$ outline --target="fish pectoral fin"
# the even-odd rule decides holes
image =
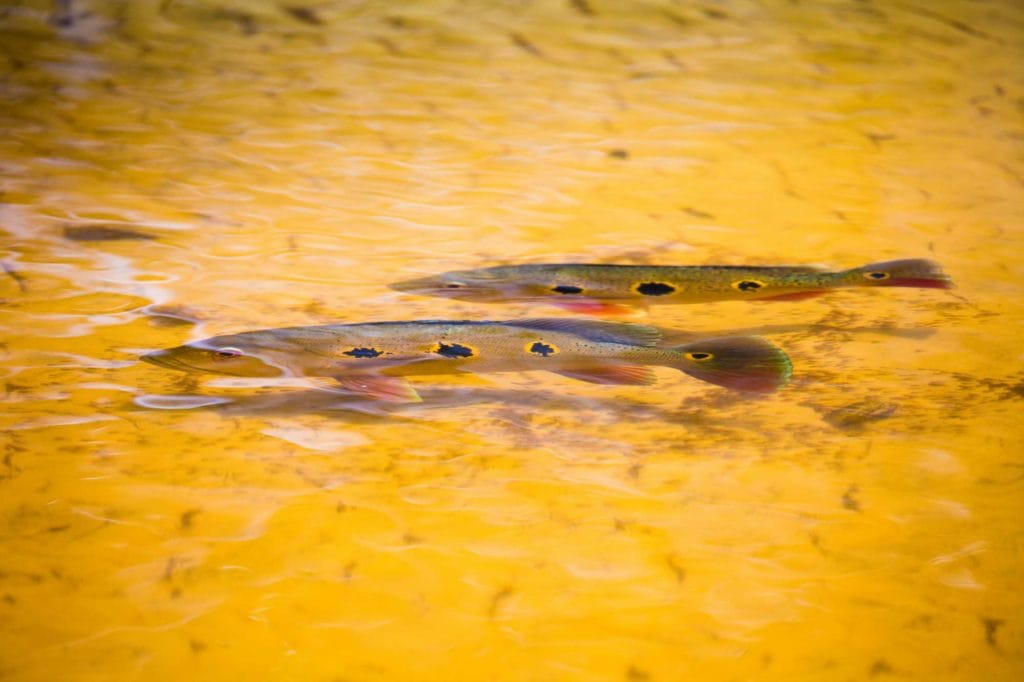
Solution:
[[[611,303],[589,299],[575,299],[563,301],[546,301],[550,304],[575,313],[599,316],[618,316],[635,315],[642,312],[642,308],[618,303]]]
[[[821,290],[813,290],[811,291],[797,292],[793,293],[762,297],[758,300],[767,301],[798,301],[816,298],[828,292]]]
[[[562,370],[553,372],[559,375],[590,383],[609,385],[650,385],[656,383],[656,377],[653,371],[649,368],[641,366],[619,365],[606,365],[568,370]]]
[[[376,375],[341,375],[334,377],[344,390],[353,394],[364,395],[373,399],[391,402],[422,402],[422,399],[416,390],[407,382],[401,378]]]

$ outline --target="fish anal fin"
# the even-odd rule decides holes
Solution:
[[[341,375],[334,377],[344,390],[348,392],[387,402],[421,402],[422,399],[414,388],[402,378],[376,375]]]
[[[572,318],[538,318],[536,319],[513,320],[502,323],[512,326],[537,330],[543,330],[569,333],[584,337],[593,341],[645,346],[654,346],[662,339],[662,331],[656,327],[631,323],[587,320]]]
[[[813,290],[811,291],[797,292],[772,296],[762,297],[758,300],[767,301],[798,301],[816,298],[828,292],[821,290]]]
[[[603,366],[595,366],[570,370],[560,370],[553,373],[589,383],[609,385],[650,385],[656,383],[656,376],[650,368],[640,366],[620,365],[607,365]]]
[[[624,316],[636,314],[638,311],[636,307],[617,303],[612,303],[594,300],[576,299],[561,301],[546,301],[550,304],[571,312],[596,316]]]

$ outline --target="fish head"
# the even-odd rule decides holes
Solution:
[[[392,289],[403,292],[477,302],[494,302],[524,298],[530,295],[529,286],[525,284],[515,274],[516,268],[498,266],[490,268],[447,272],[436,275],[396,282],[389,285]]]
[[[144,354],[140,359],[151,364],[170,369],[243,377],[278,377],[292,374],[275,358],[277,351],[260,340],[257,332],[214,337],[163,350],[159,350]]]
[[[942,271],[941,267],[933,261],[925,259],[901,259],[870,264],[842,273],[850,283],[861,286],[892,287],[905,287],[947,289],[955,288],[952,279]]]

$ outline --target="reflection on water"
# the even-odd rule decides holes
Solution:
[[[1021,250],[1023,12],[1012,2],[680,2],[362,3],[27,1],[0,7],[0,200],[3,411],[0,464],[0,678],[9,679],[611,679],[1015,679],[1024,672],[1019,567],[1024,470],[1019,451]],[[409,296],[386,284],[435,272],[521,262],[820,263],[837,269],[905,256],[937,259],[960,289],[839,292],[808,302],[658,307],[642,319],[687,337],[760,333],[788,350],[796,367],[791,387],[766,399],[735,395],[659,369],[655,387],[597,387],[542,373],[417,380],[423,405],[373,405],[319,387],[214,381],[138,363],[139,352],[254,328],[397,319],[537,316],[529,305],[485,305]]]

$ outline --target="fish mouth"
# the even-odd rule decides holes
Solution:
[[[494,290],[466,283],[445,282],[436,278],[420,278],[395,282],[388,285],[390,289],[401,292],[429,296],[471,300],[481,300],[494,295]]]
[[[142,355],[139,359],[150,364],[169,369],[185,371],[190,371],[192,368],[175,358],[172,353],[166,350],[157,350]]]
[[[176,349],[165,349],[151,352],[141,355],[139,359],[150,364],[167,369],[196,373],[214,374],[231,377],[251,378],[261,377],[266,378],[290,376],[291,372],[281,366],[259,359],[259,364],[251,364],[238,371],[231,370],[240,368],[206,367],[199,365],[192,365],[179,358],[175,352]]]
[[[447,291],[444,282],[434,277],[428,277],[424,278],[417,278],[399,281],[388,284],[388,288],[398,291],[410,293],[419,293],[427,291]],[[457,291],[460,287],[454,287],[449,291]]]

